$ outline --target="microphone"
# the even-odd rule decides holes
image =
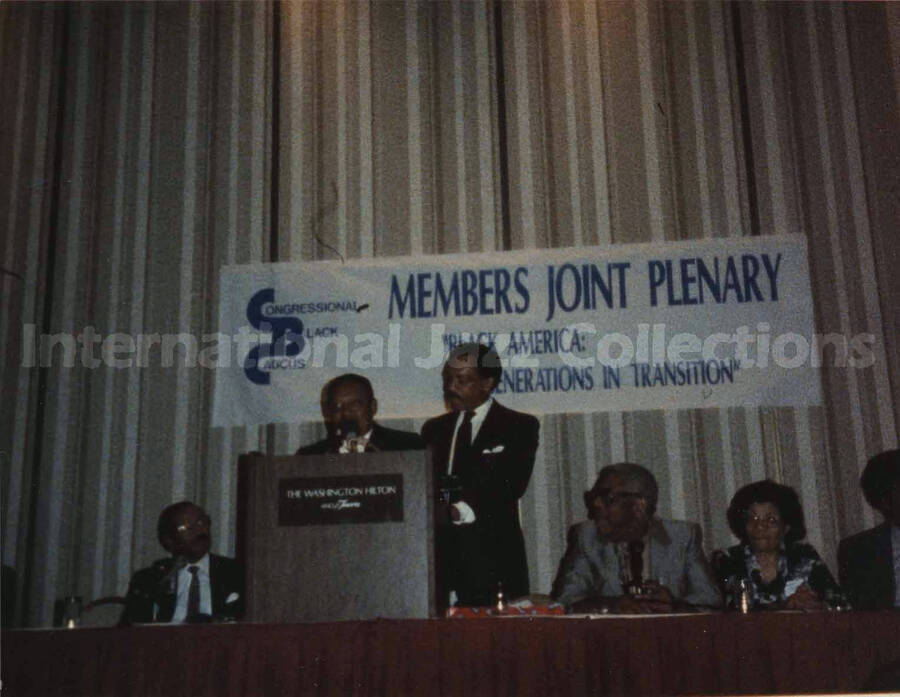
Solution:
[[[358,424],[352,420],[341,420],[336,427],[335,434],[339,440],[350,440],[358,437]]]
[[[162,575],[157,583],[157,589],[166,593],[173,593],[175,589],[175,579],[179,571],[187,566],[188,561],[185,557],[177,556],[170,560],[164,560],[153,565]]]
[[[636,586],[642,585],[643,581],[642,575],[643,569],[643,556],[644,544],[642,540],[633,541],[628,543],[629,561],[631,576],[631,583]]]
[[[343,420],[338,423],[336,430],[337,435],[344,439],[356,438],[358,434],[358,426],[356,422],[352,420]]]
[[[644,544],[642,540],[636,540],[627,542],[628,566],[629,572],[627,582],[623,581],[623,591],[627,594],[633,596],[642,596],[646,591],[643,578],[643,556]],[[619,570],[624,578],[624,569]]]
[[[360,436],[358,423],[353,420],[343,420],[338,423],[335,432],[337,444],[346,443],[350,452],[356,452],[357,446],[357,440]]]
[[[187,565],[187,560],[183,557],[175,557],[175,558],[160,560],[153,563],[151,567],[156,579],[148,578],[130,589],[130,593],[154,602],[161,597],[175,593],[175,579],[179,571]]]

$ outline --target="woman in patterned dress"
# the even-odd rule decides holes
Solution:
[[[793,488],[768,480],[747,484],[733,496],[727,514],[729,526],[742,543],[713,554],[712,562],[721,586],[732,606],[736,606],[742,588],[749,591],[750,606],[757,609],[822,610],[845,604],[844,596],[826,565],[812,546],[802,542],[806,535],[802,506]]]

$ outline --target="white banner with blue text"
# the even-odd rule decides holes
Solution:
[[[344,373],[364,374],[374,385],[379,417],[428,417],[444,412],[440,370],[449,351],[459,343],[473,341],[496,345],[504,371],[495,396],[507,406],[535,414],[744,406],[801,406],[821,404],[821,337],[815,336],[805,237],[800,234],[746,238],[430,256],[229,266],[222,269],[218,332],[205,355],[215,369],[214,426],[320,421],[320,389],[331,378]],[[835,356],[859,364],[872,349],[864,337],[828,337]]]

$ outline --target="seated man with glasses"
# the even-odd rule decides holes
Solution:
[[[245,601],[245,575],[243,566],[233,559],[209,553],[211,520],[203,509],[186,500],[169,506],[160,513],[157,525],[157,535],[161,544],[171,556],[136,572],[130,581],[121,624],[160,622],[176,623],[238,620],[243,616]]]
[[[600,471],[593,488],[583,495],[589,519],[570,528],[567,549],[561,562],[553,585],[552,596],[571,612],[652,613],[684,609],[691,606],[715,608],[721,607],[721,597],[703,551],[699,525],[655,517],[659,488],[654,477],[646,468],[630,462],[606,466]]]
[[[299,449],[297,455],[313,455],[317,454],[417,450],[424,449],[424,442],[418,434],[388,428],[376,423],[374,419],[378,404],[370,381],[361,375],[347,373],[332,379],[323,388],[320,404],[327,432],[326,438]]]

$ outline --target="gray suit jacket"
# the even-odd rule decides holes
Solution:
[[[702,534],[698,524],[654,518],[648,531],[649,565],[646,577],[658,580],[667,587],[676,599],[693,605],[720,607],[722,603],[721,596],[702,548]],[[598,597],[617,597],[623,594],[615,543],[600,540],[594,521],[588,520],[570,527],[567,549],[559,567],[552,591],[553,598],[565,606],[584,599]]]

